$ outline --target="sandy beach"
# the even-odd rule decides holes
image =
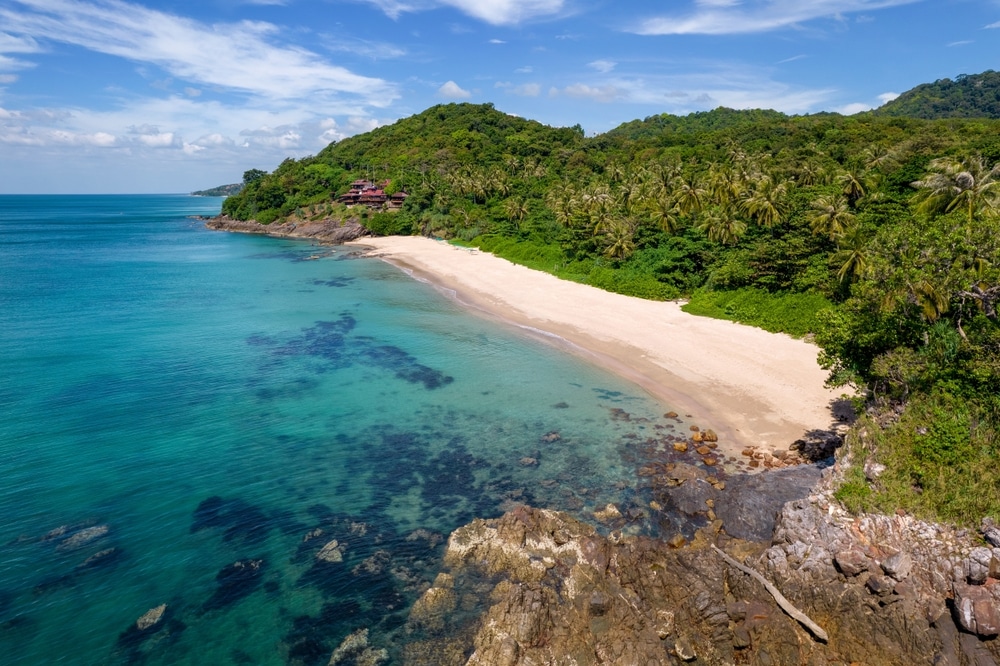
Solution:
[[[818,349],[810,343],[740,324],[689,315],[675,302],[655,302],[611,293],[520,266],[486,253],[422,237],[389,237],[359,240],[375,255],[424,279],[485,314],[566,341],[555,343],[633,381],[702,428],[713,428],[720,436],[720,448],[731,453],[747,445],[783,448],[811,429],[829,429],[836,420],[830,407],[842,392],[824,388],[825,372],[816,362]]]

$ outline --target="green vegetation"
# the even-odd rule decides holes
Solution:
[[[243,187],[243,183],[221,185],[216,187],[197,191],[191,193],[192,196],[204,196],[208,197],[231,196],[239,193]]]
[[[316,156],[283,162],[274,172],[247,171],[241,193],[225,200],[222,211],[235,218],[264,222],[320,216],[355,217],[377,234],[414,233],[452,240],[561,277],[624,294],[651,299],[689,298],[687,311],[744,322],[775,331],[814,336],[832,385],[855,387],[866,398],[869,412],[851,441],[857,466],[840,490],[841,499],[855,508],[905,508],[919,514],[975,522],[1000,492],[1000,478],[987,471],[995,457],[1000,375],[1000,328],[996,314],[1000,280],[1000,121],[973,119],[929,120],[883,114],[788,116],[775,112],[720,110],[681,117],[661,115],[627,123],[603,135],[587,139],[579,128],[553,128],[502,113],[487,105],[437,105],[420,114],[327,147]],[[333,202],[357,178],[389,182],[387,189],[409,194],[401,211],[360,211]],[[885,465],[888,470],[872,483],[859,470],[864,460]]]
[[[875,111],[876,114],[930,119],[947,118],[1000,118],[1000,72],[990,70],[979,74],[958,76],[954,81],[946,78],[930,83],[920,85],[889,102]]]

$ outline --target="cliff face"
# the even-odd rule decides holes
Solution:
[[[345,221],[330,219],[307,221],[276,223],[264,225],[254,221],[245,221],[235,220],[226,216],[220,216],[206,221],[206,226],[211,229],[243,233],[249,233],[290,238],[303,238],[338,244],[352,241],[371,234],[366,228],[354,220]]]
[[[528,664],[666,664],[687,662],[705,664],[993,664],[1000,654],[995,628],[987,626],[995,580],[989,577],[1000,553],[974,548],[968,536],[902,516],[850,517],[832,506],[822,494],[787,503],[780,513],[771,543],[755,543],[726,537],[721,520],[700,531],[690,546],[678,548],[644,537],[598,534],[593,527],[556,512],[520,507],[495,520],[477,520],[451,534],[445,559],[446,570],[413,608],[407,630],[411,638],[404,661],[410,664],[465,664],[485,666]],[[826,630],[830,641],[823,643],[780,609],[763,585],[724,561],[710,546],[711,542],[765,576],[800,610]],[[468,611],[484,601],[488,609],[479,615]],[[962,614],[981,616],[980,630]]]

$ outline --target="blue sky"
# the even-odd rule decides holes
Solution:
[[[602,0],[159,0],[0,0],[0,193],[93,192],[184,192],[239,180],[246,168],[274,169],[284,158],[314,154],[328,143],[449,101],[493,102],[499,110],[558,126],[581,124],[589,134],[604,132],[623,122],[664,112],[682,114],[718,107],[771,108],[792,114],[832,111],[851,113],[870,108],[922,82],[1000,68],[1000,0],[636,0],[627,3]]]

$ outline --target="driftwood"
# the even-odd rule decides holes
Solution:
[[[740,563],[713,544],[711,546],[726,562],[759,581],[772,596],[780,607],[791,617],[808,629],[819,641],[828,642],[828,635],[822,628],[785,598],[779,590],[758,572]]]

